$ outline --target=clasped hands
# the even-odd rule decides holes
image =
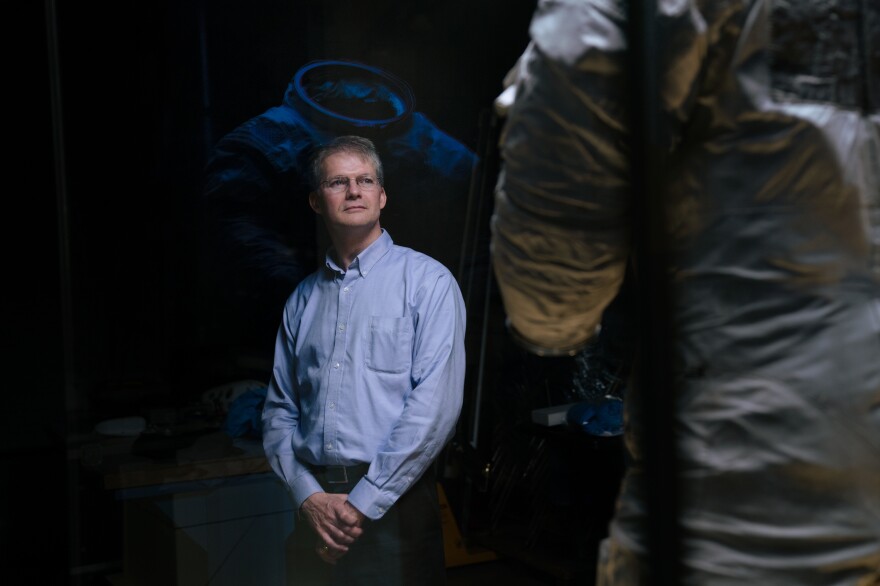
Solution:
[[[320,492],[312,495],[303,502],[301,509],[306,518],[319,537],[316,547],[316,551],[323,561],[332,564],[348,552],[349,546],[357,540],[363,532],[363,522],[367,517],[347,501],[347,494],[335,494]]]

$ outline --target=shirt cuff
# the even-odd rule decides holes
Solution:
[[[289,489],[298,511],[304,501],[313,494],[319,492],[323,492],[323,489],[311,473],[304,473],[298,477],[291,483]]]
[[[396,497],[383,493],[365,478],[362,478],[351,491],[348,496],[348,501],[368,518],[375,521],[382,517],[396,501]]]

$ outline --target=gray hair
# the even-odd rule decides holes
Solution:
[[[372,163],[380,186],[384,186],[384,173],[382,163],[373,141],[359,136],[347,135],[337,137],[317,147],[313,152],[310,158],[309,171],[310,186],[312,190],[317,190],[323,180],[323,163],[329,156],[339,153],[346,153],[359,156]]]

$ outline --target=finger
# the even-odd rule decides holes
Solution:
[[[363,528],[356,526],[348,526],[341,529],[350,540],[350,541],[345,542],[349,544],[354,541],[358,538],[363,534]]]
[[[333,543],[324,543],[319,541],[316,545],[316,551],[319,555],[323,556],[327,556],[335,558],[344,553],[343,548]],[[344,548],[346,550],[348,549]]]
[[[349,545],[355,541],[361,535],[362,531],[359,527],[355,527],[346,525],[334,525],[327,528],[327,532],[334,542],[341,545]],[[329,544],[332,540],[325,540],[325,542]]]
[[[333,528],[328,532],[329,538],[323,541],[328,545],[331,552],[344,553],[348,551],[348,546],[352,544],[356,539],[337,528]]]
[[[337,560],[344,556],[346,552],[344,551],[339,551],[328,545],[319,542],[316,546],[316,552],[322,561],[331,564],[336,564]]]
[[[335,565],[336,563],[336,558],[328,551],[317,551],[318,555],[321,560],[328,564]]]
[[[338,527],[332,525],[327,526],[325,531],[318,532],[321,542],[327,545],[332,549],[339,550],[347,549],[347,545],[353,542],[354,538]]]
[[[362,530],[357,527],[341,527],[340,530],[341,536],[337,540],[337,542],[342,544],[349,545],[355,541],[362,534]]]

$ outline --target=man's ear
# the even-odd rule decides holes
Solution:
[[[379,204],[380,202],[380,210],[384,208],[386,204],[387,200],[387,196],[384,188],[381,189]]]
[[[315,191],[310,192],[308,197],[310,206],[314,212],[320,215],[322,214],[319,198],[321,196]]]

